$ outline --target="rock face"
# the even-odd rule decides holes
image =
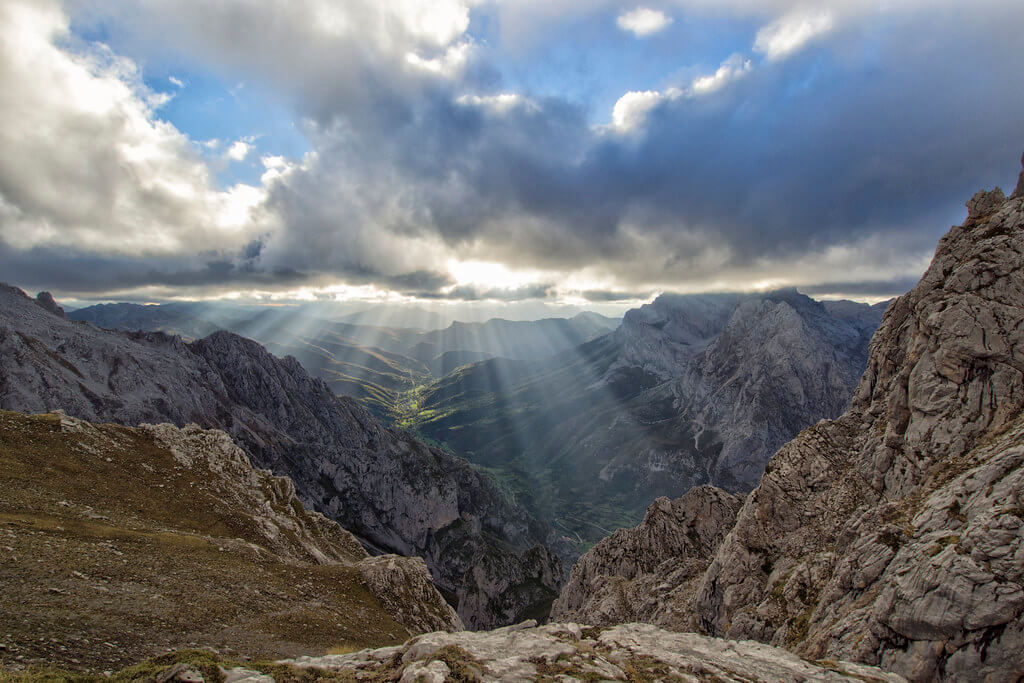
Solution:
[[[492,482],[462,460],[425,445],[406,432],[386,429],[355,401],[334,395],[323,381],[310,376],[294,358],[277,359],[256,343],[222,331],[191,344],[161,333],[119,334],[69,320],[34,302],[17,289],[0,285],[0,407],[33,413],[61,409],[78,418],[132,425],[144,422],[191,423],[225,430],[256,464],[293,480],[301,500],[356,534],[366,545],[379,551],[425,556],[436,583],[452,599],[478,590],[464,582],[476,580],[466,569],[485,553],[528,576],[544,576],[545,581],[507,587],[518,595],[516,604],[550,603],[563,576],[558,561],[543,553],[523,553],[546,538],[548,531],[521,508],[510,504]],[[459,610],[464,619],[482,627],[498,625],[490,616]],[[455,538],[447,544],[459,552],[446,555],[435,550],[440,536]],[[507,614],[505,606],[485,614]],[[526,616],[513,613],[509,621]],[[531,564],[551,561],[541,568]]]
[[[614,336],[623,348],[604,378],[611,387],[637,383],[652,387],[631,400],[630,418],[609,427],[603,439],[611,443],[629,443],[631,432],[653,422],[664,432],[667,422],[681,438],[668,453],[653,449],[611,462],[602,474],[611,479],[634,468],[637,477],[666,466],[676,476],[696,484],[709,483],[734,491],[748,491],[758,482],[768,457],[800,430],[824,417],[835,417],[844,411],[867,361],[868,343],[886,304],[870,307],[849,302],[818,302],[791,289],[756,295],[661,296],[651,304],[628,313]]]
[[[314,667],[348,674],[356,680],[390,680],[406,682],[481,681],[572,680],[633,681],[671,680],[688,681],[702,680],[756,682],[803,681],[884,681],[896,683],[905,679],[864,665],[843,662],[811,663],[784,650],[753,642],[729,641],[687,633],[671,633],[647,624],[626,624],[603,630],[570,623],[539,626],[534,622],[525,623],[488,632],[432,633],[411,639],[402,646],[360,651],[352,654],[301,658],[282,662],[301,668]]]
[[[655,624],[671,630],[684,631],[696,630],[694,600],[697,586],[715,551],[735,521],[743,499],[711,486],[699,486],[673,502],[661,497],[651,505],[642,523],[635,528],[620,530],[600,542],[578,560],[552,609],[552,619],[604,626],[637,621]]]
[[[696,603],[702,628],[711,634],[788,646],[803,656],[847,658],[881,666],[916,680],[1016,680],[1024,674],[1024,321],[1024,197],[1019,191],[1007,200],[999,189],[978,194],[968,203],[969,219],[942,238],[930,267],[916,288],[890,306],[872,342],[869,362],[847,414],[804,431],[772,457],[759,486],[749,495],[704,577]]]

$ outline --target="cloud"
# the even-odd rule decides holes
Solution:
[[[580,293],[583,298],[590,302],[598,302],[602,303],[617,302],[623,302],[647,300],[653,297],[654,292],[634,292],[614,290],[587,290]]]
[[[11,96],[0,100],[0,268],[18,283],[46,279],[83,291],[167,288],[207,292],[360,286],[432,298],[557,296],[566,292],[590,292],[594,298],[639,292],[748,288],[770,283],[852,289],[854,283],[888,283],[921,273],[940,233],[963,217],[963,203],[978,187],[1012,183],[1024,135],[1024,72],[1014,67],[1024,56],[1019,37],[1024,11],[1019,4],[987,4],[965,24],[956,13],[916,9],[882,15],[831,5],[835,28],[802,38],[793,3],[730,2],[725,10],[765,28],[758,63],[734,56],[706,76],[690,66],[623,95],[612,110],[612,126],[595,126],[593,102],[525,88],[506,80],[487,41],[470,34],[470,3],[283,2],[149,0],[140,11],[109,19],[115,29],[224,76],[274,94],[291,110],[311,151],[300,160],[264,155],[261,184],[218,188],[207,165],[224,163],[162,119],[135,63],[95,45],[74,45],[59,5],[27,1],[0,5],[0,77]],[[533,275],[505,286],[459,281],[447,265],[453,260],[497,263],[510,273]],[[408,55],[440,64],[460,45],[471,45],[458,68],[433,70],[409,63]],[[822,49],[800,49],[818,39]]]
[[[200,243],[211,249],[228,249],[269,228],[271,219],[260,210],[266,195],[259,188],[237,185],[220,191],[188,138],[156,115],[161,100],[143,84],[137,65],[98,44],[73,53],[56,45],[69,39],[68,20],[57,3],[40,0],[28,2],[10,1],[0,5],[0,77],[6,97],[0,98],[0,242],[13,249],[58,248],[83,252],[140,256],[178,253]]]
[[[617,25],[621,30],[633,33],[636,37],[641,38],[660,32],[672,24],[673,19],[660,11],[643,7],[639,7],[619,15],[616,21]]]
[[[809,11],[801,9],[781,17],[760,29],[757,33],[753,47],[755,51],[764,54],[768,60],[779,60],[797,52],[809,43],[829,32],[834,27],[834,16],[827,10],[818,9]]]
[[[520,301],[532,299],[544,299],[549,297],[555,289],[555,284],[531,284],[513,288],[489,288],[476,285],[461,285],[438,291],[418,292],[416,296],[426,299],[440,299],[464,301]]]
[[[168,76],[168,80],[171,84],[180,89],[185,87],[185,85],[183,81],[173,76]]]
[[[612,111],[612,126],[620,132],[627,132],[633,130],[644,121],[648,112],[659,104],[666,97],[660,91],[630,91],[621,96],[616,102]]]
[[[811,296],[826,296],[850,298],[861,298],[866,297],[884,299],[899,296],[911,290],[918,283],[919,277],[898,276],[887,280],[849,281],[841,281],[801,286],[799,291]]]
[[[752,62],[741,55],[734,55],[720,65],[714,74],[697,77],[691,82],[691,88],[694,93],[700,94],[712,92],[719,89],[727,83],[743,75],[752,68]]]
[[[225,152],[225,157],[233,161],[240,162],[244,160],[252,150],[251,139],[240,139],[231,144],[229,148]]]
[[[464,41],[448,47],[441,55],[431,58],[425,58],[414,52],[407,52],[406,57],[406,62],[415,69],[447,78],[452,78],[458,75],[466,66],[473,45],[471,41]]]
[[[516,93],[499,93],[491,95],[462,95],[456,98],[456,103],[465,106],[476,107],[500,114],[505,113],[514,108],[523,107],[533,111],[539,111],[539,106],[528,98]]]

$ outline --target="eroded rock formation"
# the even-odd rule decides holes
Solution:
[[[697,586],[716,549],[735,521],[743,499],[711,486],[699,486],[673,502],[661,497],[651,505],[642,523],[635,528],[619,530],[596,545],[578,560],[552,609],[552,619],[603,626],[638,621],[654,624],[677,631],[696,630],[694,599]]]

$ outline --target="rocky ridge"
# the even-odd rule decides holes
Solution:
[[[254,467],[225,432],[164,424],[130,428],[109,424],[97,425],[60,414],[27,415],[0,410],[0,581],[3,585],[4,621],[0,662],[22,666],[41,663],[79,668],[102,668],[202,642],[248,656],[320,653],[347,640],[365,646],[381,646],[436,629],[459,630],[464,624],[434,586],[423,560],[390,555],[370,558],[350,532],[301,504],[290,481]]]
[[[646,468],[655,471],[665,466],[694,484],[709,483],[734,492],[745,492],[757,484],[769,456],[802,429],[822,418],[837,416],[844,411],[867,361],[868,344],[886,304],[871,307],[845,302],[819,302],[792,289],[749,295],[661,296],[653,303],[628,313],[614,336],[622,349],[604,377],[610,386],[636,382],[651,387],[630,401],[629,419],[610,426],[602,438],[612,443],[629,440],[629,430],[652,423],[664,431],[669,423],[680,437],[673,453],[648,452]],[[631,460],[613,461],[601,474],[613,479],[621,468],[643,468],[645,458],[634,454]]]
[[[677,501],[661,497],[651,505],[641,524],[634,528],[620,530],[598,543],[578,560],[552,609],[551,619],[603,626],[633,622],[646,622],[677,631],[696,631],[694,600],[697,588],[713,554],[733,524],[743,499],[711,486],[694,487]]]
[[[0,286],[0,408],[33,412],[61,410],[81,419],[134,425],[144,422],[192,423],[226,431],[257,465],[291,478],[303,503],[343,525],[373,550],[426,557],[435,582],[454,601],[459,594],[508,595],[499,606],[461,615],[481,627],[512,621],[556,597],[562,571],[556,558],[541,553],[523,554],[546,538],[547,530],[520,507],[510,504],[495,486],[463,460],[427,446],[406,432],[384,428],[357,402],[334,395],[323,381],[310,376],[294,358],[277,359],[256,343],[222,331],[190,344],[161,333],[117,333],[68,320],[13,287]],[[521,574],[547,577],[550,583],[465,585],[476,578],[465,569],[483,554],[498,556],[508,566],[549,560],[546,567],[521,566]],[[444,556],[434,550],[440,536],[457,539],[460,555]]]
[[[137,428],[151,435],[157,444],[169,450],[178,462],[191,469],[201,465],[214,476],[206,477],[207,493],[230,505],[250,512],[263,537],[261,544],[285,558],[322,564],[358,561],[354,564],[370,591],[411,634],[436,630],[461,630],[464,626],[458,615],[436,589],[423,558],[390,554],[371,557],[352,534],[318,512],[306,510],[296,495],[295,487],[290,478],[273,476],[269,470],[254,469],[247,456],[224,431],[204,430],[191,423],[181,429],[169,424],[152,425],[143,423]],[[95,429],[91,424],[61,415],[62,429],[76,431]],[[292,551],[288,545],[298,545],[298,552]]]

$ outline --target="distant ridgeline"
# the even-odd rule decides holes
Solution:
[[[292,355],[339,394],[356,398],[380,417],[462,455],[494,477],[507,496],[549,521],[570,545],[561,552],[567,560],[614,529],[635,524],[655,496],[679,496],[694,485],[711,483],[739,493],[752,489],[770,455],[801,429],[843,412],[867,360],[868,342],[885,308],[846,301],[817,302],[791,289],[761,294],[664,295],[617,321],[587,312],[573,318],[518,322],[454,323],[445,329],[426,331],[322,320],[303,312],[272,309],[248,317],[237,310],[192,303],[147,307],[129,304],[98,305],[73,312],[70,317],[120,329],[162,330],[191,337],[222,327],[264,343],[274,354]]]

